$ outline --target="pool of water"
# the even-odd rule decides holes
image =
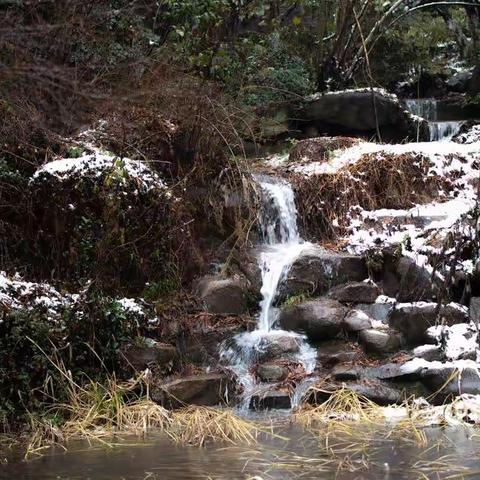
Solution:
[[[480,438],[473,429],[461,428],[451,429],[432,428],[426,430],[426,442],[418,442],[411,438],[391,436],[386,429],[377,430],[356,428],[336,434],[331,432],[328,438],[321,432],[312,432],[296,426],[289,425],[277,431],[278,437],[267,436],[260,439],[259,444],[239,446],[217,445],[200,448],[175,444],[161,435],[154,435],[147,439],[129,438],[115,439],[116,445],[110,448],[98,445],[90,446],[84,441],[72,442],[66,452],[59,447],[50,449],[45,455],[26,461],[15,450],[8,452],[8,462],[0,467],[0,479],[71,480],[77,479],[88,480],[136,480],[209,479],[213,480],[280,479],[398,480],[409,479],[480,479]]]

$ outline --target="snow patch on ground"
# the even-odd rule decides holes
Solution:
[[[117,175],[117,179],[126,182],[128,178],[135,180],[138,186],[144,190],[157,189],[165,189],[166,185],[158,175],[146,165],[142,162],[125,158],[122,159],[106,152],[102,152],[98,149],[93,149],[93,153],[85,153],[77,158],[61,158],[48,163],[38,169],[33,176],[34,181],[52,176],[60,180],[64,180],[74,176],[86,176],[94,178],[100,176],[107,170],[113,169]]]

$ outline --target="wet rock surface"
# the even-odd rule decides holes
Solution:
[[[326,292],[330,288],[339,284],[351,281],[363,281],[368,275],[364,257],[325,250],[322,248],[315,247],[307,249],[293,262],[286,276],[280,284],[279,288],[278,299],[283,300],[295,295],[304,294],[321,294]]]
[[[258,359],[263,362],[266,361],[296,353],[300,347],[300,342],[298,337],[287,335],[266,336],[260,343],[258,347]]]
[[[286,392],[278,390],[267,390],[269,391],[260,392],[253,395],[250,402],[249,408],[252,410],[259,410],[282,409],[290,409],[292,405],[291,399],[290,395]]]
[[[282,328],[293,331],[305,333],[310,340],[315,341],[321,341],[335,337],[341,330],[347,309],[335,300],[323,299],[303,302],[298,304],[284,307],[280,313],[279,319],[279,323]]]
[[[268,362],[259,365],[256,372],[261,381],[266,383],[273,382],[279,382],[285,379],[288,374],[288,370],[287,366],[282,364],[272,362]]]
[[[234,383],[226,374],[220,373],[210,373],[187,376],[162,384],[152,387],[151,398],[156,402],[168,408],[178,408],[190,404],[204,406],[227,405],[231,399],[229,396],[234,394]]]

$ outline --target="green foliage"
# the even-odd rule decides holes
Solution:
[[[290,296],[282,303],[282,306],[293,306],[307,300],[312,297],[312,294],[305,292],[303,293],[302,293]]]
[[[0,415],[7,419],[19,414],[24,414],[28,411],[37,410],[55,396],[58,401],[62,400],[62,391],[52,391],[53,384],[63,384],[59,381],[59,373],[52,362],[63,363],[76,381],[83,382],[86,374],[92,379],[102,377],[118,368],[120,364],[119,350],[122,345],[137,335],[141,328],[140,319],[117,302],[94,291],[80,299],[73,307],[64,311],[62,322],[50,320],[47,307],[38,307],[4,312],[0,327]]]

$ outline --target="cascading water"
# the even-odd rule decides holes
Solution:
[[[255,178],[261,188],[262,196],[262,207],[260,217],[260,224],[264,243],[260,246],[259,261],[262,279],[260,310],[257,327],[254,331],[241,334],[235,338],[235,345],[222,346],[221,357],[230,364],[230,368],[237,374],[244,388],[242,407],[248,408],[252,396],[258,386],[251,373],[251,366],[256,363],[270,343],[282,337],[294,337],[299,343],[299,351],[289,357],[292,361],[303,363],[306,373],[311,373],[315,365],[315,350],[308,345],[304,336],[298,334],[277,329],[276,324],[279,309],[273,305],[279,284],[293,262],[305,248],[311,244],[302,240],[298,232],[297,215],[293,190],[288,183],[280,179],[264,176],[259,176]]]
[[[447,141],[453,138],[459,132],[463,122],[455,121],[438,121],[438,101],[435,99],[424,98],[422,99],[410,99],[404,100],[408,110],[413,114],[423,118],[428,121],[429,131],[429,141]]]

